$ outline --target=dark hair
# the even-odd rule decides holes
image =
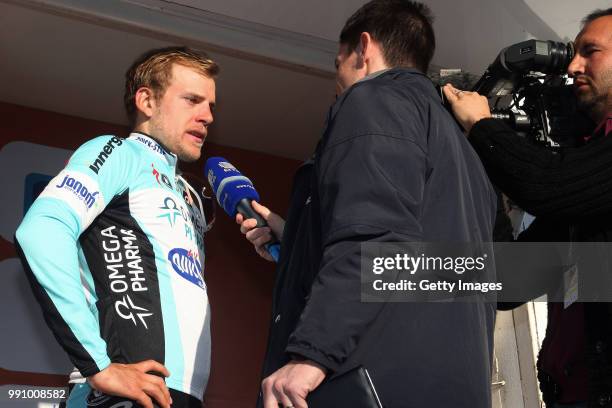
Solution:
[[[135,96],[138,89],[145,87],[150,88],[158,99],[162,97],[171,80],[173,64],[179,64],[193,69],[210,78],[214,78],[219,73],[219,66],[206,53],[190,49],[186,47],[167,47],[148,51],[139,57],[128,70],[125,75],[125,81],[124,104],[126,112],[131,123],[133,125],[136,118]]]
[[[608,16],[612,15],[612,8],[607,8],[609,9],[599,9],[595,10],[586,16],[582,21],[582,23],[583,27],[590,23],[596,19],[601,17]]]
[[[392,67],[403,66],[414,67],[426,73],[435,50],[435,37],[432,25],[433,17],[429,9],[426,5],[412,1],[404,0],[374,0],[365,4],[348,19],[340,35],[340,43],[348,45],[349,52],[353,52],[359,43],[361,33],[368,32],[374,40],[382,45],[383,53],[386,63]]]

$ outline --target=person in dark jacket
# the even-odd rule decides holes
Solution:
[[[270,259],[263,246],[273,233],[282,240],[273,298],[271,325],[263,371],[262,396],[258,402],[268,408],[306,407],[306,397],[327,377],[334,377],[360,365],[368,369],[384,407],[491,407],[490,393],[495,305],[483,302],[441,302],[433,303],[395,302],[361,303],[360,244],[367,242],[491,242],[497,198],[478,158],[442,104],[431,81],[424,75],[433,54],[435,41],[429,11],[424,5],[404,0],[375,0],[364,5],[348,20],[340,36],[340,48],[336,59],[338,99],[329,112],[323,135],[312,158],[299,168],[295,177],[287,222],[257,203],[253,206],[267,221],[270,227],[254,229],[255,221],[236,217],[241,229],[263,257]]]
[[[576,53],[568,68],[568,74],[573,77],[577,102],[595,123],[595,129],[579,146],[563,148],[555,152],[529,143],[502,122],[491,118],[486,98],[471,92],[459,91],[448,85],[444,90],[458,119],[469,133],[469,139],[481,158],[493,182],[522,208],[537,217],[531,226],[519,238],[523,241],[611,242],[612,236],[612,168],[609,161],[612,156],[612,8],[592,12],[583,21],[583,27],[575,41]],[[561,303],[549,303],[547,332],[538,359],[540,385],[547,407],[612,407],[612,308],[610,303],[585,303],[577,302],[568,306]]]

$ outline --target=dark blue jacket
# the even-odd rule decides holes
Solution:
[[[479,303],[361,303],[360,298],[360,243],[411,241],[440,242],[491,242],[496,208],[496,197],[479,159],[451,117],[443,107],[431,82],[419,71],[408,69],[392,69],[376,77],[356,84],[342,94],[330,110],[325,129],[314,156],[299,169],[295,177],[291,202],[283,239],[274,293],[272,322],[263,373],[265,377],[285,364],[294,355],[314,360],[336,375],[361,364],[369,370],[385,407],[490,407],[490,395],[495,305]]]

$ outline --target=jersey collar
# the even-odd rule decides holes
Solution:
[[[165,159],[165,160],[170,166],[175,167],[178,160],[176,155],[168,151],[160,144],[150,136],[142,132],[132,132],[128,138],[133,140],[142,144],[150,150],[157,154]]]

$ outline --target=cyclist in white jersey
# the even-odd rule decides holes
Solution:
[[[136,61],[126,74],[125,106],[134,130],[126,140],[112,135],[98,137],[84,144],[73,154],[65,168],[52,180],[31,207],[16,233],[16,242],[34,293],[41,306],[47,324],[78,370],[71,378],[78,377],[67,402],[68,408],[93,407],[170,407],[200,407],[210,371],[210,312],[204,275],[204,235],[206,223],[198,195],[177,172],[177,161],[197,161],[213,115],[217,64],[206,55],[183,47],[151,50]],[[88,381],[79,382],[80,375]]]

